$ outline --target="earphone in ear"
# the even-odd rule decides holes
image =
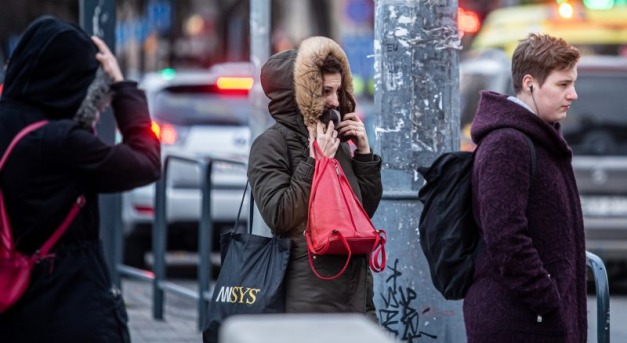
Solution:
[[[528,87],[531,93],[533,93],[533,84],[529,83],[531,84],[528,84]]]

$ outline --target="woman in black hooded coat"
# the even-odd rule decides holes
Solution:
[[[153,182],[160,177],[160,144],[152,132],[145,96],[133,82],[124,81],[116,60],[102,40],[91,38],[77,26],[46,16],[37,19],[26,29],[8,63],[3,94],[0,103],[0,154],[4,154],[10,142],[21,129],[37,121],[48,120],[48,124],[25,136],[16,146],[0,173],[0,183],[13,236],[21,253],[32,254],[43,244],[66,216],[79,195],[85,195],[86,203],[48,256],[35,266],[28,289],[14,305],[0,315],[0,341],[6,342],[130,342],[124,305],[119,289],[112,286],[99,238],[98,194],[124,191]],[[95,136],[94,125],[109,96],[122,142],[112,146]]]

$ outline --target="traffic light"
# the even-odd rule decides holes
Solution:
[[[615,4],[615,0],[583,0],[583,4],[584,4],[586,8],[594,10],[607,10],[612,8]]]
[[[575,9],[573,4],[567,1],[564,1],[558,4],[558,12],[560,16],[561,17],[565,19],[571,19],[574,17]],[[593,1],[595,0],[591,0],[589,1]]]
[[[584,9],[581,0],[556,0],[557,5],[553,16],[558,19],[569,21],[582,20],[585,16]],[[592,1],[598,1],[596,0],[589,0]],[[602,1],[607,1],[605,0],[599,0]],[[610,0],[608,1],[614,1]]]
[[[463,7],[458,7],[458,27],[459,31],[465,34],[475,34],[480,30],[481,22],[479,16],[476,12],[462,8]]]

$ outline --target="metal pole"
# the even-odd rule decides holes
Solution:
[[[271,4],[271,0],[258,0],[250,2],[250,18],[251,54],[250,59],[254,69],[253,75],[254,79],[254,84],[249,94],[249,100],[253,103],[254,111],[250,118],[251,142],[268,127],[272,125],[274,121],[268,112],[267,107],[269,102],[262,89],[260,82],[260,74],[261,66],[266,62],[270,55],[270,42],[271,18],[270,14]],[[250,202],[251,210],[253,216],[248,218],[249,226],[252,226],[252,232],[268,236],[270,235],[270,230],[262,219],[260,214],[252,202]]]
[[[437,0],[431,1],[413,0],[375,0],[375,75],[376,139],[383,162],[382,172],[384,196],[374,219],[376,226],[387,230],[389,239],[387,243],[388,262],[386,271],[375,275],[375,303],[381,324],[403,342],[429,341],[436,342],[462,342],[466,341],[461,302],[445,300],[432,285],[428,267],[419,243],[418,223],[422,208],[416,194],[424,182],[416,170],[419,165],[429,165],[441,152],[459,149],[459,51],[461,47],[457,29],[457,0]]]
[[[270,21],[270,0],[259,0],[250,2],[250,20],[251,50],[250,60],[254,68],[253,76],[254,78],[254,84],[249,94],[249,99],[254,106],[255,110],[250,120],[251,134],[252,138],[255,138],[274,122],[267,111],[268,100],[263,91],[260,82],[260,74],[261,66],[266,62],[270,55],[270,32],[271,28]]]
[[[602,259],[596,255],[586,251],[587,265],[593,273],[595,283],[597,307],[597,343],[603,343],[610,342],[610,305],[609,284],[606,269]]]
[[[214,231],[213,220],[211,210],[212,179],[213,159],[209,160],[200,165],[201,175],[202,178],[201,183],[202,200],[201,207],[201,215],[199,227],[199,234],[198,249],[200,257],[200,262],[198,270],[198,311],[198,329],[202,331],[207,320],[209,301],[203,294],[209,291],[213,265],[210,259],[211,250],[213,245]]]
[[[162,177],[156,182],[155,191],[155,207],[152,234],[153,270],[154,274],[153,285],[153,319],[163,319],[164,307],[164,292],[161,286],[161,282],[165,280],[166,276],[165,255],[167,248],[167,196],[166,198],[168,172],[171,159],[168,157],[165,158]]]
[[[112,280],[115,285],[120,285],[120,278],[116,265],[121,262],[122,248],[120,244],[121,240],[118,236],[122,236],[121,201],[121,194],[104,194],[99,196],[99,208],[101,213],[106,214],[100,216],[100,237],[103,243],[103,247]],[[89,35],[97,35],[102,38],[111,50],[115,52],[116,1],[112,0],[79,0],[79,17],[80,25]],[[107,109],[103,114],[97,126],[98,136],[109,144],[114,144],[116,125],[111,110]]]

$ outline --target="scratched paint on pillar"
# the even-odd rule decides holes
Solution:
[[[384,291],[380,295],[383,301],[384,307],[379,310],[379,318],[383,327],[394,334],[396,338],[400,339],[405,342],[416,342],[421,338],[438,339],[437,335],[420,330],[420,315],[430,312],[430,308],[424,308],[419,312],[416,307],[415,301],[417,298],[416,290],[410,287],[403,287],[396,281],[403,275],[398,268],[399,259],[396,259],[393,266],[388,266],[388,271],[392,273],[385,281]]]

